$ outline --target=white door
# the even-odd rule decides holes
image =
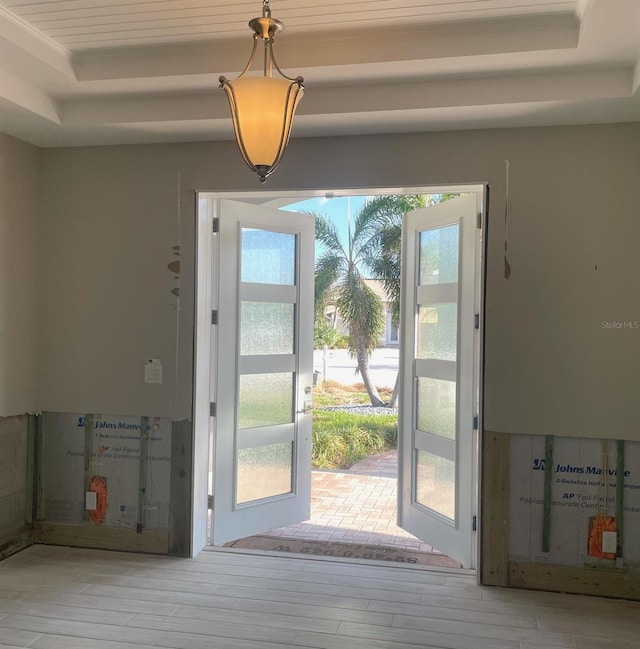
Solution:
[[[475,525],[478,394],[478,338],[476,316],[479,311],[479,283],[477,279],[480,252],[478,220],[482,197],[476,193],[408,213],[403,223],[402,274],[401,406],[399,421],[399,525],[468,567],[475,567]]]
[[[312,216],[221,199],[218,203],[219,232],[217,236],[218,280],[217,366],[215,385],[212,542],[217,544],[308,519],[310,514],[311,445],[313,346],[314,221]]]

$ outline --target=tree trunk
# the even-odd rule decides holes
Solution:
[[[395,383],[393,392],[392,393],[391,398],[388,404],[388,408],[392,408],[396,407],[399,394],[399,386],[400,372],[398,372]]]
[[[368,356],[365,349],[359,345],[357,352],[357,359],[358,369],[373,407],[381,407],[385,405],[381,399],[377,389],[371,379],[369,372],[369,365]]]

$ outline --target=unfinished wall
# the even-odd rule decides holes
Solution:
[[[492,190],[487,263],[484,429],[495,433],[640,440],[637,368],[640,364],[640,330],[623,324],[640,320],[636,305],[640,279],[637,245],[640,229],[635,190],[640,164],[640,125],[547,128],[294,140],[280,169],[268,183],[269,189],[399,187],[488,182]],[[263,189],[244,166],[232,142],[46,150],[43,156],[43,287],[41,407],[47,411],[159,416],[183,422],[191,417],[193,317],[194,190],[230,191]],[[160,357],[166,374],[163,385],[143,384],[145,358]],[[180,299],[176,315],[175,277],[168,269],[175,245],[181,245]],[[204,494],[206,473],[201,466],[194,487]],[[509,202],[505,224],[506,160],[509,164]],[[505,237],[511,274],[505,278]],[[507,564],[508,548],[500,560]],[[196,440],[207,432],[196,430]]]
[[[40,424],[42,429],[42,464],[39,500],[42,522],[38,528],[38,540],[63,544],[94,546],[115,549],[142,550],[159,553],[168,553],[168,541],[171,477],[171,419],[155,417],[108,416],[76,413],[44,413]],[[93,502],[87,503],[87,494],[92,494]]]
[[[514,435],[510,437],[510,475],[508,515],[509,527],[509,580],[516,584],[527,581],[535,587],[565,590],[573,589],[596,595],[621,595],[640,599],[640,472],[640,443],[627,441],[583,439],[573,437]],[[545,571],[546,564],[556,568],[550,572]]]
[[[29,470],[30,456],[28,415],[0,418],[0,559],[31,543],[32,496],[32,474]]]
[[[45,412],[43,424],[42,517],[38,537],[44,541],[157,552],[168,552],[172,429],[172,418],[176,419],[178,358],[177,339],[181,281],[180,177],[164,169],[163,160],[142,159],[120,151],[117,162],[108,156],[82,161],[84,150],[71,154],[69,166],[48,165],[43,180],[44,205],[41,224],[42,262],[46,277],[43,293],[43,319],[40,332],[43,341],[40,408]],[[104,516],[96,517],[85,510],[86,491],[98,491]],[[162,382],[145,383],[145,369],[150,359],[161,362]],[[190,403],[180,411],[182,420],[190,415]],[[55,479],[57,475],[74,476],[62,484]],[[185,554],[184,545],[178,542],[175,552]],[[190,369],[192,361],[190,353],[183,358]],[[48,151],[46,158],[56,157],[57,152]],[[91,427],[85,436],[85,419]],[[189,481],[188,474],[176,480]]]

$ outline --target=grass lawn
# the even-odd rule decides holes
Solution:
[[[394,411],[387,415],[359,414],[336,410],[325,410],[317,406],[345,406],[366,405],[370,403],[363,384],[344,385],[331,381],[325,381],[323,385],[314,389],[313,436],[312,466],[318,468],[348,468],[361,459],[397,447],[397,416]],[[381,398],[388,401],[391,396],[391,390],[381,389]]]

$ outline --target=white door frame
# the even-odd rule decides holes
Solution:
[[[211,240],[213,212],[202,205],[198,206],[199,198],[249,199],[276,206],[312,197],[327,197],[423,193],[427,194],[484,191],[486,203],[488,187],[483,181],[475,183],[426,185],[398,187],[357,187],[315,190],[301,190],[211,191],[204,189],[195,191],[196,214],[195,269],[194,365],[193,376],[193,442],[191,451],[192,496],[191,505],[190,556],[196,556],[207,544],[210,443],[212,432],[212,418],[208,415],[212,389],[211,374],[212,343],[211,326],[213,262]],[[483,390],[483,352],[481,344],[477,362],[480,369],[479,396],[479,450],[481,445]],[[478,493],[481,482],[481,456],[479,451],[476,462]],[[481,271],[482,281],[478,295],[483,300],[484,262]],[[480,533],[480,519],[481,503],[478,495],[478,538]],[[484,308],[480,308],[480,326],[483,333],[483,318]],[[479,567],[481,548],[478,542],[476,556]]]

